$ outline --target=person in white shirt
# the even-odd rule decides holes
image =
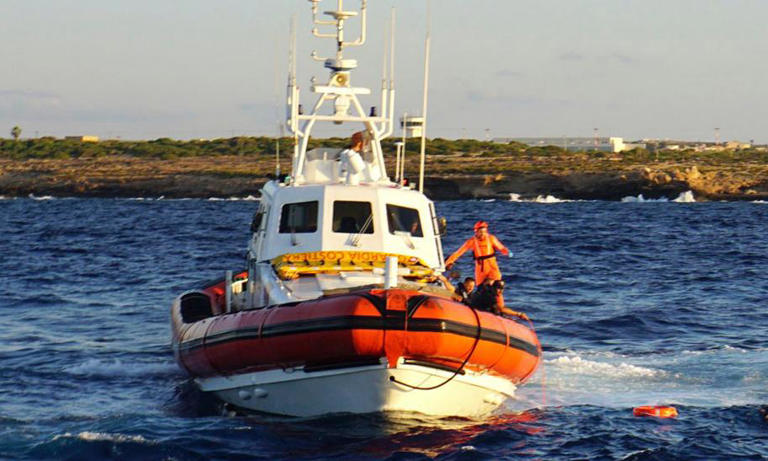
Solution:
[[[342,151],[340,156],[342,177],[344,177],[346,184],[355,185],[359,184],[359,174],[365,167],[365,163],[361,155],[365,148],[366,142],[363,132],[355,132],[351,138],[351,143],[350,147]]]

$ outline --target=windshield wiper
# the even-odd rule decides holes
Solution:
[[[360,240],[361,235],[366,232],[372,223],[373,215],[372,213],[368,215],[366,220],[358,233],[351,238],[351,244],[356,247],[359,246]]]

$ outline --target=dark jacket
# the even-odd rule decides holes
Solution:
[[[461,302],[467,305],[470,305],[470,298],[472,294],[467,289],[463,282],[462,283],[458,283],[455,289],[455,294],[461,298]]]
[[[495,313],[496,314],[500,313],[496,292],[492,286],[484,284],[478,287],[470,297],[469,302],[470,306],[476,309]]]

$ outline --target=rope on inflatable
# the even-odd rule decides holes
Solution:
[[[482,330],[479,316],[476,309],[468,306],[474,315],[476,320],[477,330],[473,344],[468,354],[462,363],[459,368],[457,368],[451,376],[441,383],[429,387],[425,387],[413,385],[403,382],[391,375],[389,379],[390,381],[415,390],[433,390],[443,386],[453,380],[457,375],[461,373],[475,351],[480,339]],[[406,325],[406,332],[407,330],[407,323]]]

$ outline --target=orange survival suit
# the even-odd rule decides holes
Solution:
[[[497,250],[506,256],[509,256],[509,250],[494,236],[488,233],[488,224],[483,221],[478,221],[474,227],[475,235],[469,239],[445,261],[447,270],[467,251],[472,250],[475,262],[475,280],[477,286],[481,285],[485,279],[496,280],[501,280],[502,278],[495,256]]]

